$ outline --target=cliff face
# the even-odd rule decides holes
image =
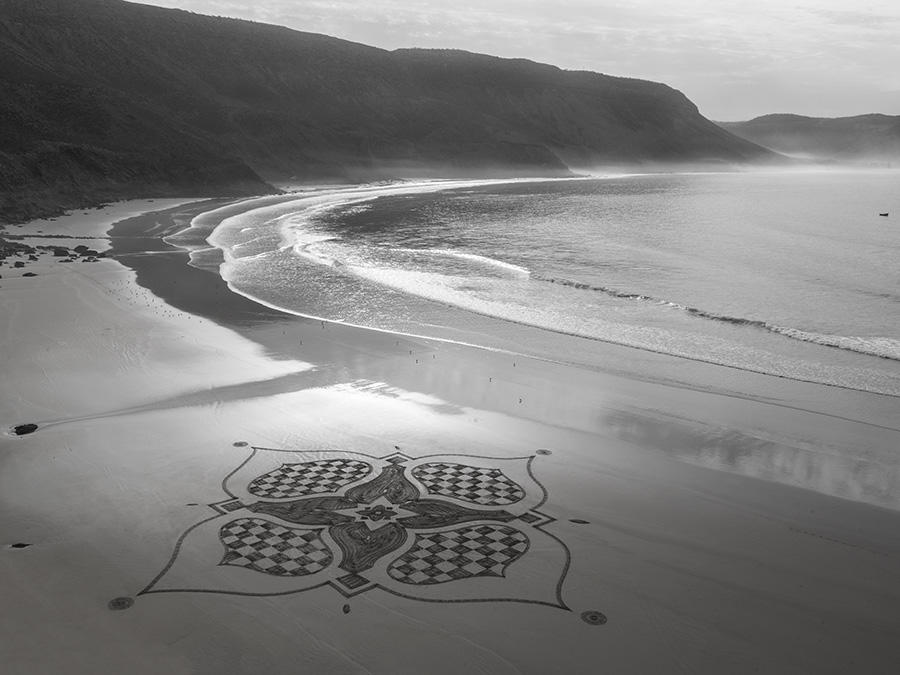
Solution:
[[[164,194],[247,194],[271,191],[265,180],[334,180],[419,175],[550,174],[603,163],[662,162],[738,162],[768,159],[772,153],[731,134],[702,117],[686,97],[665,85],[455,51],[401,50],[391,52],[333,38],[279,27],[110,0],[0,0],[0,195],[5,213],[23,216],[56,199],[63,206],[99,198]]]
[[[823,160],[848,161],[900,161],[900,117],[880,114],[870,114],[839,118],[815,118],[789,114],[773,114],[763,116],[744,122],[719,123],[723,128],[741,137],[779,152]]]

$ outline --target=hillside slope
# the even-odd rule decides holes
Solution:
[[[721,126],[736,135],[781,153],[823,160],[852,161],[900,161],[900,116],[872,114],[838,118],[815,118],[789,114],[770,114],[742,122],[722,122]]]
[[[27,217],[55,201],[62,205],[120,196],[189,193],[249,194],[272,190],[264,181],[364,179],[410,175],[551,174],[606,163],[655,162],[742,162],[772,158],[769,152],[731,134],[701,116],[686,96],[664,85],[456,51],[399,50],[391,52],[333,38],[267,25],[111,0],[0,0],[0,207],[8,218]]]

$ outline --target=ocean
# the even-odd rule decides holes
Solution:
[[[560,180],[452,181],[325,188],[258,204],[224,219],[208,237],[215,250],[194,249],[193,264],[225,258],[218,270],[233,290],[267,305],[300,315],[406,334],[424,336],[594,367],[605,367],[602,342],[755,372],[900,396],[900,171],[866,170],[634,174]]]

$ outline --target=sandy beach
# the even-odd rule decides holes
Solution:
[[[789,380],[597,343],[608,368],[589,368],[413,338],[296,317],[263,307],[231,292],[219,276],[187,265],[188,254],[160,240],[219,202],[157,200],[13,228],[7,234],[43,236],[22,242],[83,243],[110,253],[96,262],[63,264],[48,252],[16,269],[10,257],[0,267],[0,373],[0,589],[6,609],[0,621],[0,662],[4,673],[597,673],[894,673],[900,656],[900,411],[897,398]],[[17,437],[12,428],[30,422],[38,431]]]

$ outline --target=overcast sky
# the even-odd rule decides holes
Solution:
[[[582,69],[665,82],[687,94],[707,117],[718,120],[740,120],[771,112],[791,112],[815,116],[839,116],[875,112],[900,114],[900,0],[557,0],[252,0],[142,0],[146,3],[283,25],[300,30],[327,34],[388,49],[403,47],[443,47],[464,49],[507,57],[523,57],[572,69]]]

